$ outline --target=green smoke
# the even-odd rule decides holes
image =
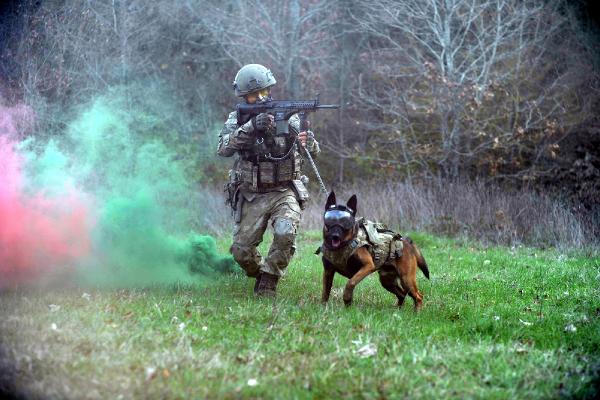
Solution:
[[[106,95],[99,97],[79,111],[61,139],[51,141],[36,158],[31,169],[38,184],[47,187],[56,187],[58,182],[73,182],[95,198],[97,221],[92,233],[94,254],[89,260],[82,260],[78,276],[83,283],[123,286],[199,282],[223,272],[232,271],[235,264],[230,256],[220,254],[212,237],[198,234],[190,229],[199,211],[198,197],[185,170],[195,160],[181,159],[169,143],[177,136],[169,127],[155,103],[150,108],[139,102],[133,107],[130,99],[116,88]],[[159,95],[146,95],[155,102]]]
[[[232,272],[235,264],[230,256],[221,255],[217,252],[214,237],[191,233],[183,238],[168,234],[163,223],[165,208],[160,207],[150,191],[143,190],[130,197],[114,197],[104,206],[97,230],[96,246],[102,256],[100,265],[85,271],[84,279],[97,284],[144,285],[159,283],[188,282],[198,282],[198,278],[210,278],[217,273]]]
[[[75,182],[69,174],[67,170],[69,161],[67,156],[59,149],[59,146],[55,140],[50,140],[41,150],[41,154],[37,155],[33,150],[26,153],[28,160],[29,174],[30,178],[27,182],[34,188],[39,188],[53,195],[61,194],[70,186],[74,186]],[[22,144],[24,149],[31,149],[35,147],[35,142],[31,140]]]

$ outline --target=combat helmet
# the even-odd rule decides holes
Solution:
[[[238,71],[235,77],[233,84],[236,96],[241,97],[253,92],[270,87],[276,84],[276,81],[272,72],[267,68],[259,64],[247,64]]]

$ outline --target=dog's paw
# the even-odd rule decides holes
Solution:
[[[344,303],[346,306],[350,306],[352,304],[353,296],[352,292],[348,290],[345,290],[344,292],[343,299]]]

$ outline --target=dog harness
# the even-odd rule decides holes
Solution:
[[[361,218],[357,222],[358,227],[356,236],[346,245],[338,249],[330,249],[324,245],[320,246],[314,254],[320,254],[333,265],[342,267],[346,265],[348,261],[358,248],[367,247],[373,259],[376,269],[380,269],[385,264],[391,264],[396,258],[400,258],[402,255],[403,244],[401,240],[402,236],[387,228],[384,224],[370,221]]]

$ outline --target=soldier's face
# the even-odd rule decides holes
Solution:
[[[270,95],[270,88],[266,88],[255,92],[250,93],[245,96],[245,99],[248,104],[254,104],[258,102],[262,102],[266,100]]]

